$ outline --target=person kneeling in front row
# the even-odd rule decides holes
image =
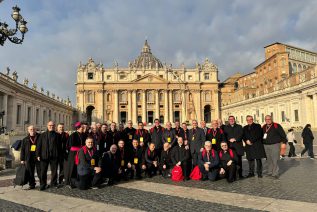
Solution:
[[[226,178],[229,183],[230,181],[230,183],[236,180],[236,169],[237,171],[236,164],[238,163],[238,159],[237,155],[234,151],[234,150],[228,148],[228,146],[227,142],[223,141],[221,143],[221,149],[219,152],[220,165],[219,163],[220,170],[219,173],[220,178]]]
[[[77,170],[79,177],[79,182],[78,186],[80,190],[85,190],[91,187],[95,188],[99,186],[101,184],[102,178],[101,170],[101,166],[100,162],[98,153],[94,147],[93,144],[93,137],[88,137],[85,142],[85,146],[80,149],[78,153]]]
[[[217,179],[218,173],[219,158],[217,152],[213,149],[212,148],[212,144],[210,141],[206,141],[204,147],[203,151],[199,154],[198,158],[198,162],[199,168],[202,174],[202,180],[207,180],[214,181]]]

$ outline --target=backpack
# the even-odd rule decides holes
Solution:
[[[198,165],[196,166],[195,166],[190,175],[190,178],[193,180],[200,180],[202,178],[202,174],[200,170]]]
[[[184,178],[182,170],[183,169],[179,166],[174,166],[174,168],[172,170],[172,178],[171,176],[172,181],[178,182],[183,180]]]
[[[17,167],[16,172],[16,177],[13,181],[14,187],[17,185],[22,186],[28,183],[29,181],[29,175],[25,164],[21,164],[21,165]]]
[[[227,150],[229,151],[230,157],[232,160],[234,157],[234,155],[232,149]],[[220,160],[222,158],[223,154],[223,153],[221,150],[219,153]]]

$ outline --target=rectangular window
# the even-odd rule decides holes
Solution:
[[[285,112],[286,111],[283,111],[281,112],[282,122],[285,122],[286,121]]]
[[[17,125],[21,124],[21,105],[17,105],[17,111],[16,116],[17,114],[16,124],[19,124]]]
[[[46,115],[46,111],[44,109],[43,114],[43,125],[47,124],[46,123],[46,117],[47,119]]]
[[[137,75],[137,79],[141,78],[141,75]]]
[[[264,113],[262,113],[262,124],[264,121]]]
[[[31,107],[28,107],[27,110],[27,122],[28,124],[31,123]]]
[[[243,123],[243,116],[241,116],[241,123]]]
[[[271,114],[271,119],[274,120],[274,116],[272,115],[274,115],[272,111]]]
[[[48,115],[49,121],[51,121],[51,111],[50,109]]]
[[[193,79],[192,75],[188,75],[188,80],[192,80]]]
[[[298,110],[294,110],[294,115],[296,123],[297,122],[299,121],[299,111]]]
[[[93,73],[88,73],[87,76],[88,80],[93,80]]]
[[[163,75],[159,75],[160,78],[164,78]]]
[[[36,109],[36,113],[35,122],[37,126],[39,123],[39,109]]]
[[[107,80],[111,80],[111,75],[107,75]]]
[[[205,73],[204,75],[204,79],[207,80],[209,80],[209,75],[210,77],[209,73]]]

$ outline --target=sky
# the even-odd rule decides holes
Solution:
[[[13,6],[17,4],[21,9],[21,13],[28,23],[29,30],[22,45],[16,45],[7,41],[4,46],[0,46],[0,71],[4,73],[7,66],[18,72],[20,83],[25,77],[30,80],[29,86],[33,83],[63,98],[69,97],[74,103],[75,95],[76,69],[80,61],[87,63],[89,57],[93,58],[96,63],[102,62],[106,68],[112,67],[115,59],[121,67],[125,67],[140,54],[145,38],[149,42],[153,54],[162,61],[177,67],[184,63],[186,67],[194,67],[196,62],[202,63],[206,57],[218,66],[220,82],[236,72],[245,73],[252,72],[254,67],[264,61],[264,46],[276,42],[289,44],[313,51],[317,51],[317,29],[316,24],[317,0],[264,0],[170,0],[66,0],[4,0],[0,5],[0,22],[7,22],[12,28],[15,24],[10,16]]]

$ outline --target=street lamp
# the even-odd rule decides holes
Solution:
[[[16,22],[16,26],[15,29],[8,29],[8,24],[7,24],[4,22],[0,22],[0,45],[3,46],[5,41],[8,39],[9,40],[13,43],[18,44],[22,44],[22,43],[24,39],[24,35],[28,30],[27,26],[26,25],[27,23],[23,18],[20,13],[20,8],[17,6],[16,6],[12,8],[13,10],[11,15],[12,19]],[[23,37],[19,38],[15,36],[18,31],[20,31]]]

